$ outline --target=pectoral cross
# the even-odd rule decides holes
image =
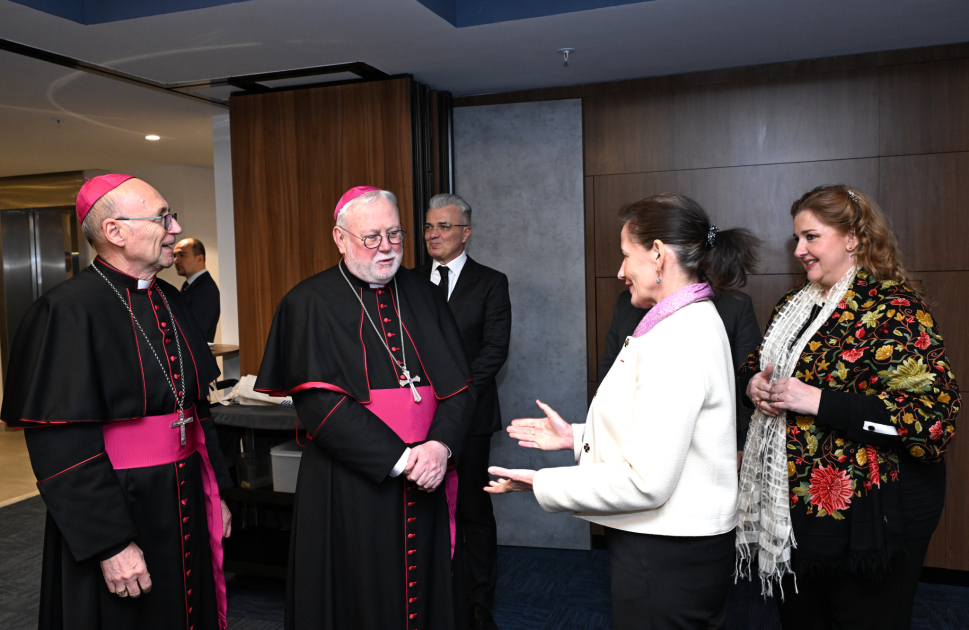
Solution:
[[[420,403],[422,399],[413,383],[421,381],[420,376],[411,377],[408,370],[404,369],[402,372],[403,376],[400,377],[400,386],[404,388],[405,384],[410,386],[416,403]]]
[[[195,420],[190,415],[187,419],[184,415],[184,413],[181,409],[179,412],[179,420],[171,424],[171,428],[175,428],[178,427],[180,431],[180,443],[182,446],[186,445],[186,435],[185,426]]]

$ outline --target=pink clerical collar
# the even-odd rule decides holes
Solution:
[[[632,335],[635,339],[646,334],[660,322],[682,308],[692,303],[711,299],[715,294],[707,283],[699,283],[687,286],[666,297],[650,309],[637,326]]]

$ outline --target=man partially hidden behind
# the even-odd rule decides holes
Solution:
[[[281,301],[274,318],[255,389],[293,398],[308,443],[303,450],[296,492],[290,554],[285,628],[292,629],[447,629],[467,627],[460,563],[452,567],[457,532],[454,517],[457,483],[453,466],[467,434],[474,406],[469,368],[462,352],[460,336],[448,307],[428,281],[400,267],[404,236],[394,194],[371,187],[356,187],[345,193],[336,207],[333,237],[344,260],[297,285]]]
[[[435,284],[455,316],[467,356],[470,361],[477,402],[471,430],[458,465],[458,516],[463,530],[469,580],[467,588],[473,630],[497,630],[491,611],[497,578],[497,531],[490,494],[483,490],[490,480],[487,472],[492,433],[503,429],[495,379],[508,357],[512,318],[507,276],[503,273],[478,263],[466,254],[465,245],[471,234],[471,207],[462,197],[451,194],[440,194],[430,200],[424,227],[424,237],[432,261],[414,270]]]
[[[44,549],[40,620],[40,629],[119,630],[226,629],[221,539],[229,534],[231,518],[217,487],[231,485],[206,402],[207,384],[219,375],[214,359],[175,288],[154,276],[172,264],[174,242],[181,229],[164,199],[149,184],[126,175],[106,175],[92,179],[81,188],[76,205],[83,232],[98,253],[90,267],[42,295],[25,315],[13,343],[0,418],[11,428],[23,428],[39,491],[48,509]]]
[[[183,298],[196,320],[207,342],[214,342],[221,309],[219,288],[205,266],[206,256],[204,244],[200,240],[193,238],[185,238],[176,244],[174,250],[174,263],[177,274],[187,278],[181,289]]]

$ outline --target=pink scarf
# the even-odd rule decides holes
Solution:
[[[650,309],[637,326],[631,337],[637,338],[646,334],[650,331],[659,323],[680,309],[692,303],[711,299],[715,294],[707,283],[697,283],[685,287],[666,297]]]

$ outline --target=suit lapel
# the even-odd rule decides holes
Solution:
[[[452,311],[456,313],[461,304],[470,293],[480,276],[480,265],[474,261],[469,256],[466,261],[448,301]]]

